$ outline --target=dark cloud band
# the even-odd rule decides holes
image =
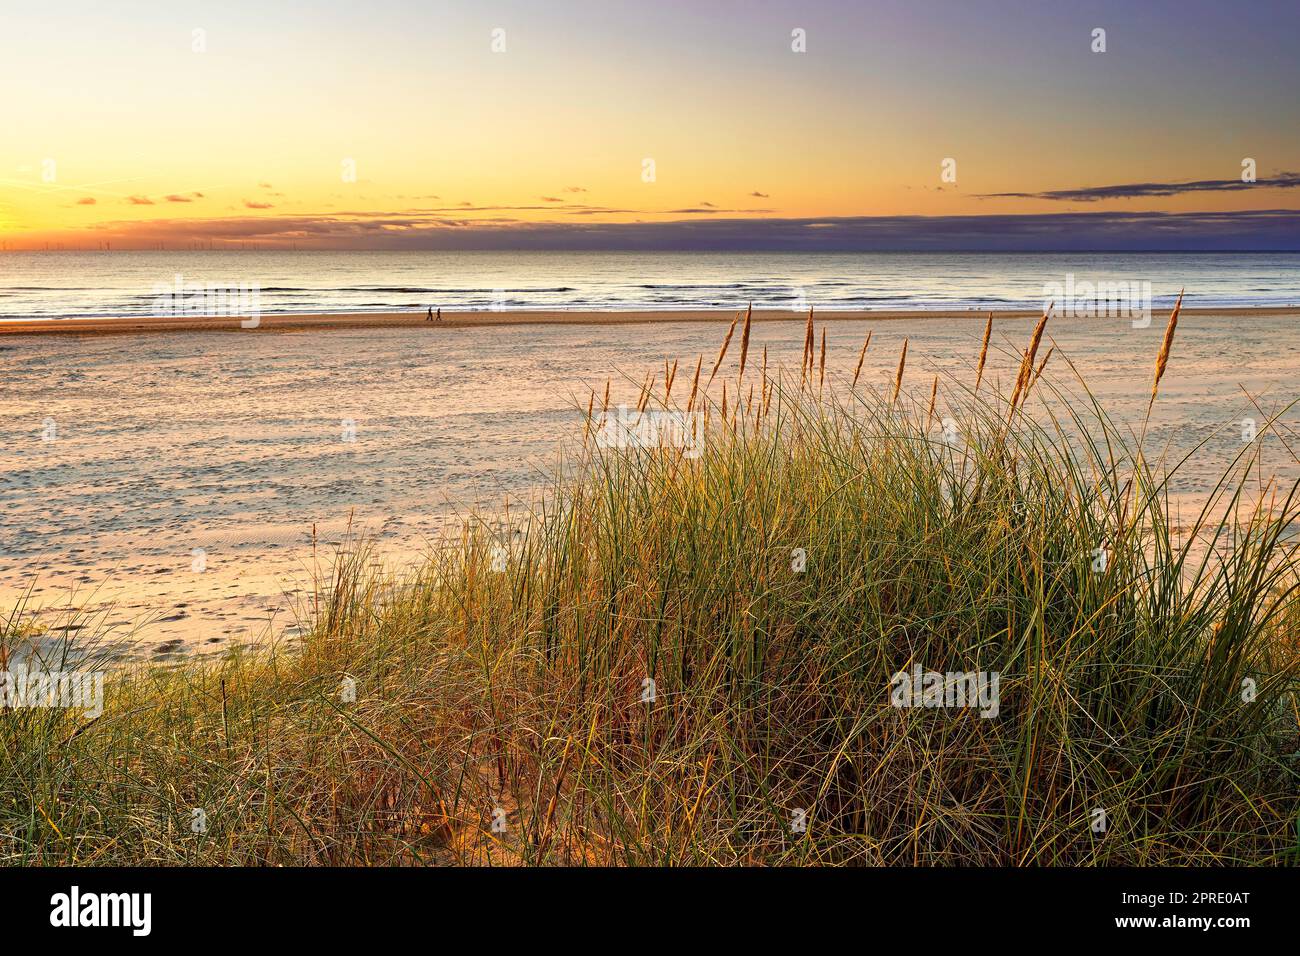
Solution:
[[[1300,209],[1184,213],[1146,212],[1081,212],[1020,215],[791,218],[720,218],[624,223],[576,222],[527,222],[512,218],[471,219],[419,211],[386,216],[338,215],[270,216],[104,223],[92,228],[96,236],[124,242],[248,241],[308,245],[324,248],[473,250],[776,251],[872,252],[877,251],[1300,251]]]
[[[1193,193],[1238,191],[1248,189],[1287,189],[1300,187],[1300,173],[1284,172],[1265,180],[1245,182],[1240,179],[1230,180],[1207,180],[1179,183],[1139,183],[1036,192],[1010,192],[982,194],[977,197],[984,199],[1007,198],[1025,198],[1058,201],[1094,202],[1109,199],[1164,197]]]

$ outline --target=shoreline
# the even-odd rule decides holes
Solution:
[[[611,381],[611,407],[636,404],[645,379],[629,371],[705,356],[711,367],[734,312],[707,312],[694,322],[635,325],[561,324],[445,330],[407,314],[405,327],[376,332],[308,330],[265,338],[245,336],[80,333],[0,339],[0,364],[7,381],[0,407],[12,437],[6,517],[23,538],[9,574],[0,567],[0,598],[17,604],[34,571],[41,605],[61,604],[69,592],[96,607],[111,594],[122,609],[106,619],[123,633],[148,616],[141,637],[147,646],[182,640],[185,651],[225,647],[266,626],[269,613],[288,622],[282,595],[292,590],[317,524],[323,541],[354,515],[357,525],[383,532],[384,551],[420,552],[426,537],[451,516],[531,495],[559,446],[576,438],[591,389]],[[1247,395],[1290,394],[1300,330],[1295,313],[1272,317],[1193,316],[1180,326],[1157,433],[1185,452],[1209,434],[1212,455],[1234,456],[1241,447],[1223,422],[1255,414]],[[887,389],[896,379],[902,340],[910,338],[905,384],[925,398],[932,388],[931,371],[973,369],[986,319],[826,323],[828,384],[861,372],[863,382]],[[1067,373],[1064,356],[1075,362],[1098,399],[1123,422],[1140,420],[1150,389],[1151,363],[1168,320],[1156,313],[1149,328],[1132,330],[1127,320],[1049,322],[1046,341],[1058,350],[1048,367]],[[765,309],[751,333],[749,361],[769,349],[772,366],[792,366],[805,338],[806,316]],[[984,381],[1010,383],[1036,315],[1008,320],[1003,312],[990,343]],[[1215,476],[1191,466],[1171,495],[1186,516],[1198,514]],[[1300,468],[1279,444],[1269,467],[1286,478],[1300,477]],[[188,574],[193,547],[202,546],[210,563],[200,580]],[[514,319],[506,313],[444,313],[444,317]],[[737,328],[722,377],[739,361]],[[81,374],[50,380],[50,367],[75,369]],[[356,427],[353,444],[340,432],[349,418]],[[866,355],[860,353],[869,329],[875,334]],[[51,419],[57,441],[43,441]]]
[[[445,312],[441,323],[428,322],[424,311],[401,312],[262,314],[255,328],[243,328],[240,317],[88,317],[0,320],[0,337],[16,335],[42,335],[186,332],[294,332],[327,329],[403,328],[424,326],[431,329],[534,325],[598,325],[694,322],[730,322],[741,308],[684,310],[521,310]],[[824,321],[902,321],[912,319],[985,319],[991,310],[995,319],[1021,320],[1038,318],[1038,309],[949,310],[837,310],[815,311],[815,318]],[[1300,318],[1300,306],[1235,306],[1231,307],[1186,307],[1181,314],[1249,317],[1290,315]],[[808,314],[787,309],[754,310],[753,322],[805,322]],[[1130,321],[1126,318],[1104,317],[1089,321]],[[1153,322],[1164,313],[1153,309]]]

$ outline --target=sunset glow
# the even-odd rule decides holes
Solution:
[[[7,9],[1,43],[0,230],[5,248],[268,244],[359,246],[446,244],[473,230],[513,235],[546,223],[581,232],[596,224],[865,217],[1296,210],[1300,67],[1292,49],[1300,8],[1280,2],[1180,15],[1177,4],[1098,3],[1080,10],[1007,2],[998,18],[964,3],[715,4],[707,13],[684,1],[617,10],[598,2],[502,3],[454,10],[407,2],[259,4],[139,2],[115,7],[75,0],[56,27],[33,8]],[[1134,185],[1166,186],[1130,194],[1054,198],[1043,193]],[[1255,160],[1258,181],[1242,189],[1244,160]],[[1091,50],[1098,26],[1106,30],[1106,52]],[[955,183],[941,177],[945,159],[954,160]],[[1212,135],[1204,126],[1208,115],[1223,118]]]

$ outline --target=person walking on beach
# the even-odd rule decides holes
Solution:
[[[433,321],[433,310],[430,306],[427,311],[426,321]]]
[[[440,324],[441,322],[441,310],[440,306],[437,310],[436,322]]]

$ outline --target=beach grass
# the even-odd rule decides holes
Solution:
[[[325,566],[302,644],[108,673],[103,714],[92,719],[67,709],[17,708],[0,713],[0,858],[11,864],[974,865],[1285,865],[1300,862],[1300,631],[1295,552],[1296,489],[1251,485],[1248,446],[1193,519],[1174,521],[1169,488],[1180,462],[1147,461],[1142,437],[1111,421],[1058,350],[1052,369],[1034,365],[1044,323],[1036,327],[1013,392],[1005,394],[984,375],[988,330],[967,369],[909,388],[906,352],[886,389],[857,384],[861,354],[830,375],[810,317],[799,375],[749,355],[749,316],[727,367],[735,321],[704,384],[699,361],[684,409],[651,377],[640,390],[641,421],[670,432],[609,443],[609,397],[592,396],[565,463],[529,509],[473,520],[414,568],[387,568],[365,540],[349,541]],[[898,706],[896,675],[923,672],[996,675],[996,706]],[[4,660],[17,660],[31,640],[13,617],[3,639]],[[1175,318],[1155,367],[1165,374]]]

